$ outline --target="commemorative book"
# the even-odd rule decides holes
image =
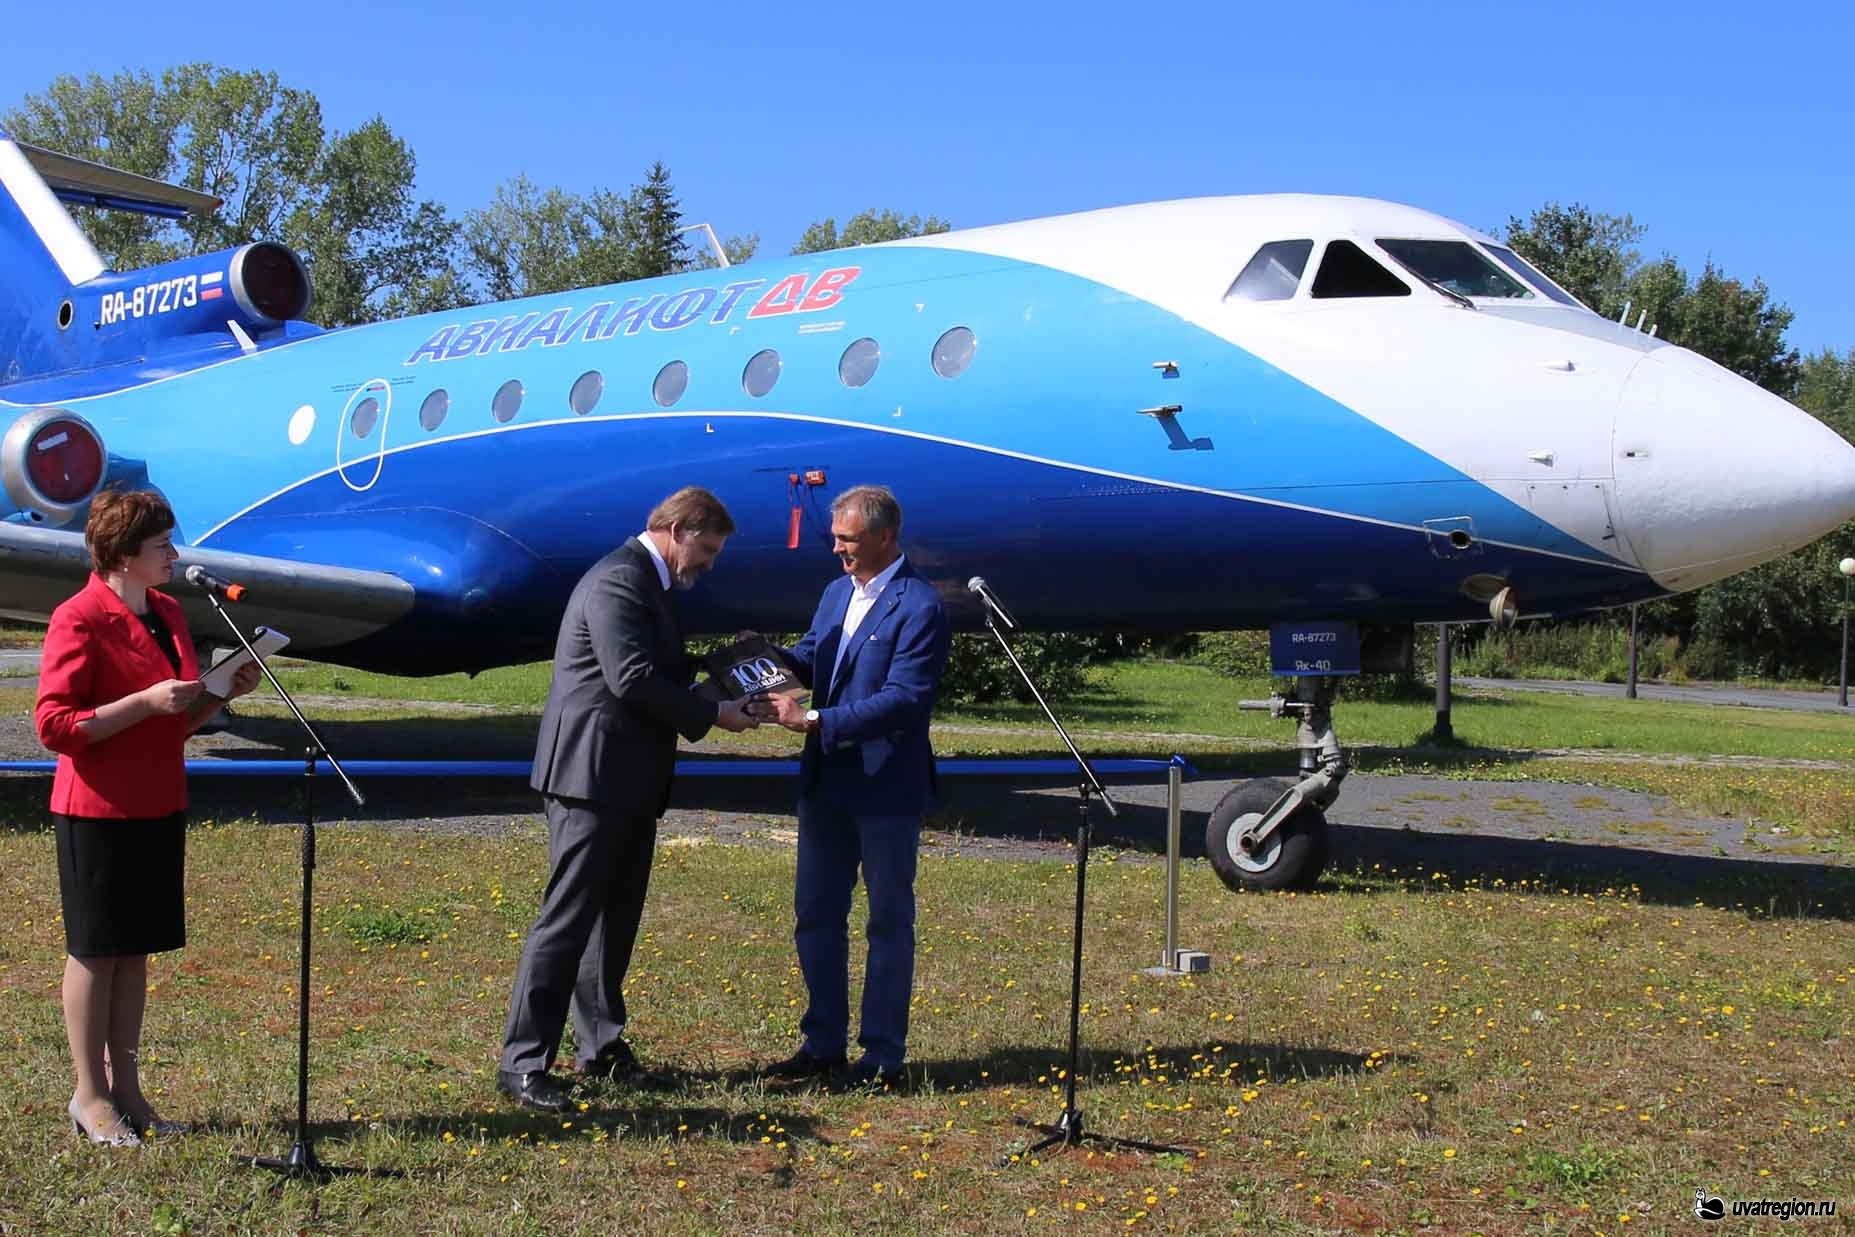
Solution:
[[[711,677],[693,689],[704,698],[719,701],[740,699],[759,693],[777,693],[802,699],[809,694],[799,680],[782,649],[763,637],[757,636],[738,641],[702,657],[701,664]]]

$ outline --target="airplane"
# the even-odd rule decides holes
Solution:
[[[721,495],[739,524],[720,569],[681,603],[690,633],[802,629],[832,572],[828,499],[853,482],[888,483],[906,508],[905,550],[968,627],[983,615],[964,583],[983,575],[1028,630],[1180,631],[1268,627],[1290,689],[1267,706],[1299,723],[1300,778],[1238,785],[1210,816],[1206,849],[1233,889],[1307,884],[1327,862],[1326,818],[1348,768],[1331,719],[1335,686],[1345,674],[1409,656],[1411,625],[1571,614],[1689,591],[1809,543],[1855,516],[1855,449],[1802,410],[1634,323],[1601,318],[1496,239],[1421,209],[1365,198],[1285,194],[1188,199],[1094,210],[323,331],[309,322],[310,274],[288,248],[266,240],[133,272],[107,272],[65,203],[173,214],[214,208],[207,197],[0,137],[0,613],[40,621],[84,580],[83,515],[102,485],[154,487],[176,510],[184,562],[248,585],[247,617],[288,631],[295,651],[327,662],[404,674],[470,671],[547,657],[571,586],[671,489],[699,483]],[[210,640],[213,616],[189,596],[192,629]]]

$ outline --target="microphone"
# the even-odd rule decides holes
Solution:
[[[188,567],[184,573],[184,578],[187,583],[206,592],[219,594],[229,601],[236,602],[242,601],[247,591],[243,585],[216,577],[197,563]]]
[[[967,586],[968,590],[979,597],[982,601],[1004,625],[1007,629],[1016,629],[1017,625],[1001,601],[981,576],[970,577]]]

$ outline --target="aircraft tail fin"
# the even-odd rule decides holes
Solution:
[[[100,275],[105,269],[101,258],[16,142],[0,130],[0,383],[59,369],[74,352],[68,339],[71,325],[70,293],[74,287]]]
[[[0,129],[0,385],[77,366],[86,352],[74,327],[73,290],[105,273],[104,262],[64,206],[65,202],[172,217],[218,207],[217,198],[22,143]]]

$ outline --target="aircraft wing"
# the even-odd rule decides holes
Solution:
[[[292,649],[308,652],[365,637],[408,615],[415,601],[415,589],[404,580],[391,574],[191,547],[179,547],[180,559],[170,591],[182,602],[192,632],[204,643],[217,643],[225,630],[203,596],[179,582],[185,568],[197,563],[216,576],[246,585],[250,598],[227,610],[247,629],[257,624],[273,626],[292,637]],[[51,610],[81,587],[91,570],[82,534],[0,522],[0,615],[43,622]]]

